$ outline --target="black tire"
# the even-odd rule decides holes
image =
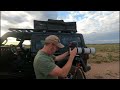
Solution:
[[[75,73],[75,71],[76,67],[74,66],[72,66],[70,71],[68,75],[68,78],[73,79],[86,79],[84,72],[82,69],[82,68],[77,69]],[[72,77],[71,78],[71,76],[72,76]]]

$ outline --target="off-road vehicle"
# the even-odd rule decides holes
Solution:
[[[43,47],[44,43],[44,39],[49,35],[57,35],[60,39],[62,44],[66,45],[65,46],[63,49],[59,49],[59,50],[55,52],[55,55],[58,55],[63,53],[69,50],[69,48],[73,49],[71,48],[77,47],[78,49],[78,53],[75,58],[73,64],[69,73],[67,77],[65,78],[72,79],[84,79],[86,78],[84,73],[90,70],[91,69],[87,62],[90,53],[95,53],[95,49],[93,48],[87,48],[84,41],[83,35],[79,33],[77,33],[76,24],[76,22],[65,22],[62,20],[58,20],[48,19],[48,21],[46,21],[34,20],[34,29],[27,29],[13,28],[9,28],[9,32],[8,32],[1,37],[0,38],[0,48],[1,52],[0,63],[0,79],[9,79],[7,78],[14,79],[35,79],[35,75],[33,67],[33,61],[35,56],[39,49]],[[68,59],[66,56],[66,59],[62,61],[56,62],[55,62],[59,67],[63,67]],[[7,39],[11,37],[14,37],[17,43],[8,44],[9,40]],[[24,45],[24,41],[29,40],[29,45]],[[60,77],[59,77],[60,79],[62,78]]]

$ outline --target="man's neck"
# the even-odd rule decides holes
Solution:
[[[43,51],[45,54],[50,55],[49,50],[47,47],[45,47],[40,50]]]

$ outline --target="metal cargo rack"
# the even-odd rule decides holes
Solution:
[[[34,29],[27,29],[13,28],[9,28],[10,31],[15,32],[44,32],[42,33],[50,32],[65,33],[76,33],[77,32],[76,27],[76,22],[65,22],[62,20],[56,20],[48,19],[48,21],[42,21],[34,20]]]

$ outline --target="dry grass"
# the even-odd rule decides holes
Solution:
[[[120,50],[119,44],[88,44],[87,47],[94,47],[96,49],[96,53],[93,55],[90,54],[89,56],[91,57],[89,59],[88,62],[100,63],[103,62],[107,62],[118,61],[119,60]],[[30,48],[30,46],[29,45],[25,45],[26,48]]]
[[[89,62],[99,63],[103,62],[107,62],[118,61],[119,60],[120,50],[119,44],[90,44],[86,46],[89,47],[93,47],[97,50],[96,51],[95,55],[89,55],[90,57],[88,61]]]

